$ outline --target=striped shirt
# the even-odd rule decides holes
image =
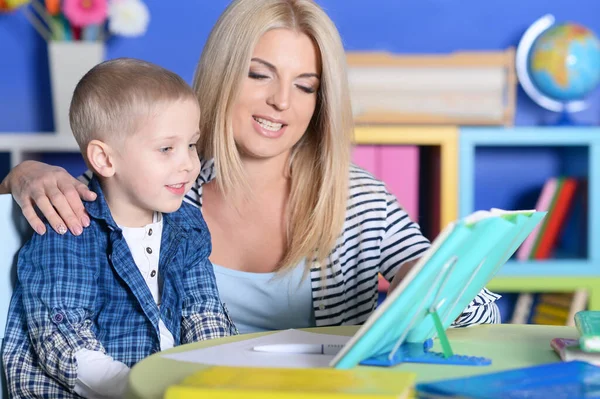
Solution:
[[[362,169],[352,165],[350,172],[349,192],[346,215],[343,231],[325,264],[326,275],[324,281],[320,267],[311,269],[311,280],[313,307],[317,326],[353,325],[364,323],[376,306],[378,297],[378,273],[382,274],[390,282],[404,262],[419,258],[429,248],[430,243],[422,234],[419,227],[400,206],[394,196],[388,192],[384,184]],[[500,323],[500,315],[495,301],[500,297],[484,288],[473,300],[454,323],[454,327],[462,327],[474,324],[493,323]],[[214,160],[202,163],[201,172],[193,188],[186,196],[185,200],[191,204],[201,208],[202,204],[202,186],[215,178]]]

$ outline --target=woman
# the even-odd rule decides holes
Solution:
[[[213,29],[206,44],[195,75],[194,84],[202,109],[198,150],[203,163],[202,171],[187,199],[201,208],[212,235],[213,251],[210,259],[214,265],[220,294],[240,332],[363,323],[376,306],[378,272],[395,286],[429,246],[428,241],[381,182],[359,168],[350,165],[350,152],[353,127],[344,51],[339,35],[333,23],[314,1],[308,0],[236,0],[225,10]],[[26,162],[12,170],[3,183],[6,191],[11,191],[30,223],[41,234],[43,227],[33,208],[34,202],[57,231],[79,233],[88,221],[78,196],[90,201],[94,196],[61,169],[33,162]],[[455,326],[499,322],[499,313],[494,301],[499,297],[484,289],[455,322]]]

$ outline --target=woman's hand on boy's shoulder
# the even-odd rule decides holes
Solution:
[[[66,233],[68,228],[75,236],[82,233],[84,227],[89,226],[90,221],[81,200],[94,201],[97,195],[89,190],[87,186],[74,178],[63,168],[35,161],[26,161],[13,168],[3,183],[13,196],[31,227],[39,234],[43,235],[46,231],[46,227],[37,213],[35,207],[40,210],[54,230],[60,234]]]

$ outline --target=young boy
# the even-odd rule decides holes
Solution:
[[[18,285],[11,302],[3,358],[11,397],[117,397],[123,395],[130,367],[148,355],[179,344],[235,334],[235,329],[220,301],[211,264],[208,259],[211,249],[210,236],[200,211],[181,201],[199,174],[200,164],[196,150],[200,112],[194,92],[179,76],[155,65],[134,59],[117,59],[97,65],[82,78],[75,90],[70,111],[71,129],[93,174],[89,186],[97,195],[97,200],[85,204],[92,223],[78,236],[56,234],[50,227],[44,236],[35,235],[20,251],[18,261]]]

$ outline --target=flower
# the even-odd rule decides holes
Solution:
[[[46,41],[60,41],[64,40],[83,41],[91,41],[104,40],[108,35],[107,29],[112,35],[134,37],[143,35],[147,30],[150,19],[150,12],[143,0],[0,0],[0,13],[6,13],[20,9],[31,24]]]
[[[81,27],[85,27],[89,25],[97,25],[103,23],[107,17],[107,5],[106,0],[64,0],[63,7],[63,11],[65,16],[73,26]]]
[[[142,35],[146,32],[150,17],[149,11],[146,5],[141,0],[113,0],[109,5],[109,21],[108,28],[110,32],[117,35],[133,37]]]
[[[31,0],[0,0],[0,12],[7,11],[12,11],[21,6],[27,3]]]

